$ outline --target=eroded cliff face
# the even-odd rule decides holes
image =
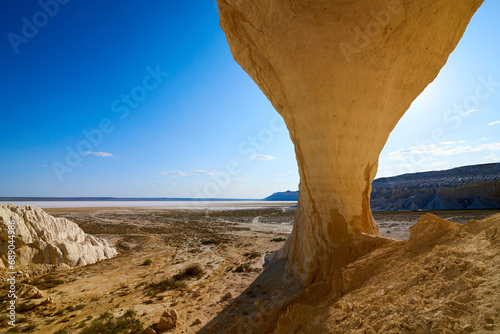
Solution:
[[[471,17],[483,0],[363,0],[351,1],[329,0],[218,0],[221,26],[226,34],[234,58],[258,85],[284,119],[295,147],[301,182],[298,208],[293,231],[283,248],[273,258],[288,258],[288,267],[304,285],[330,278],[339,268],[363,254],[366,247],[362,233],[375,235],[378,229],[371,214],[369,203],[371,184],[377,171],[378,157],[390,133],[412,102],[436,76],[459,41]]]
[[[110,246],[106,240],[87,234],[75,223],[63,218],[56,218],[48,214],[40,208],[29,205],[21,207],[10,204],[1,204],[0,209],[0,270],[4,269],[9,267],[8,249],[10,244],[9,240],[15,240],[14,250],[16,254],[15,265],[16,270],[25,268],[33,264],[57,265],[64,264],[71,266],[92,264],[101,260],[112,258],[117,255],[116,249]],[[10,238],[10,230],[14,231],[14,239]]]

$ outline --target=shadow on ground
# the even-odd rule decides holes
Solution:
[[[296,279],[285,270],[286,261],[284,260],[274,262],[261,273],[256,279],[242,294],[235,298],[214,318],[197,332],[202,334],[215,333],[264,333],[273,331],[278,320],[280,314],[286,310],[287,305],[298,296],[302,294],[305,290]]]

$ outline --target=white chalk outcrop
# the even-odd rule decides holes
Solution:
[[[20,269],[31,264],[44,264],[57,265],[64,264],[72,266],[92,264],[98,261],[111,258],[118,254],[116,249],[110,246],[106,240],[87,234],[75,223],[63,218],[55,218],[39,208],[29,205],[21,207],[10,204],[2,204],[0,208],[0,268],[8,267],[7,254],[9,237],[8,230],[9,222],[15,221],[15,235],[16,269]]]
[[[352,1],[330,0],[218,0],[221,26],[226,34],[233,57],[258,85],[284,119],[295,147],[301,182],[298,207],[293,231],[282,249],[272,257],[288,259],[288,268],[304,285],[329,279],[338,269],[362,255],[367,248],[363,234],[377,235],[378,229],[370,210],[371,184],[376,174],[379,155],[390,133],[412,102],[437,75],[463,34],[470,19],[483,0],[360,0]]]

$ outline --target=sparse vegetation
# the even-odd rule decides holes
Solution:
[[[119,293],[118,295],[122,297],[128,295],[132,292],[131,290],[127,288],[127,289],[124,290]]]
[[[75,305],[75,310],[79,310],[84,308],[85,306],[85,304],[80,304],[76,306]]]
[[[63,329],[59,330],[53,333],[56,334],[68,334],[68,331],[66,329]]]
[[[251,259],[253,259],[261,256],[261,253],[253,251],[252,252],[248,252],[244,254],[244,256],[249,257]]]
[[[36,285],[45,295],[54,298],[54,302],[43,306],[23,315],[28,319],[35,319],[38,327],[31,332],[53,333],[58,329],[64,327],[58,334],[79,333],[135,333],[132,328],[123,330],[118,323],[128,308],[135,307],[142,313],[160,307],[167,302],[173,306],[184,307],[187,300],[195,306],[191,310],[196,313],[199,307],[204,304],[204,290],[198,293],[190,290],[191,285],[212,286],[212,282],[232,271],[244,282],[250,281],[252,277],[245,272],[256,272],[254,263],[260,260],[267,250],[273,249],[270,239],[281,235],[280,231],[260,236],[255,241],[245,235],[229,236],[228,231],[249,231],[240,226],[240,222],[250,222],[257,213],[253,209],[240,215],[240,211],[231,213],[226,217],[229,222],[235,214],[239,223],[220,223],[220,218],[215,216],[206,222],[197,216],[188,222],[184,215],[199,214],[194,211],[173,214],[169,212],[156,215],[137,213],[118,214],[100,213],[90,220],[86,221],[90,215],[86,213],[72,214],[85,228],[97,234],[110,234],[119,237],[126,236],[130,245],[141,252],[128,252],[124,255],[108,261],[103,261],[84,269],[77,267],[67,271],[54,271],[45,273],[38,277],[28,277],[23,279],[23,283]],[[97,280],[102,279],[101,274],[108,268],[124,271],[126,275],[113,277],[110,282],[95,289],[92,284],[99,284]],[[28,321],[18,326],[20,333],[28,325]],[[70,287],[64,285],[76,280],[76,283],[84,284]],[[129,324],[133,323],[129,315],[123,320]],[[109,313],[100,318],[99,314],[107,310]],[[146,319],[138,314],[134,318],[141,320]],[[141,235],[135,233],[136,226],[141,231]],[[150,319],[148,325],[152,324],[156,319]]]
[[[187,267],[183,270],[177,274],[173,276],[174,279],[178,281],[186,279],[193,277],[196,277],[201,278],[202,275],[203,277],[204,271],[198,264],[194,264]]]
[[[141,333],[143,329],[144,325],[137,317],[137,312],[133,310],[129,309],[120,317],[116,318],[109,312],[102,313],[98,319],[93,320],[91,324],[80,332],[82,334],[109,334],[132,333]]]
[[[237,266],[233,271],[239,273],[243,272],[247,272],[251,271],[251,269],[249,265],[250,264],[241,264]]]
[[[17,323],[23,323],[27,322],[28,318],[26,317],[18,317],[16,320]]]
[[[186,287],[186,283],[181,281],[194,277],[202,278],[204,271],[198,264],[194,264],[187,267],[169,279],[165,279],[157,283],[153,283],[149,284],[149,287],[162,292],[162,291],[171,290],[182,289]],[[154,293],[148,294],[146,295],[154,295]]]
[[[276,238],[274,238],[269,241],[273,242],[279,242],[286,241],[286,238],[278,237]]]
[[[221,243],[221,241],[219,240],[209,239],[207,240],[203,240],[201,243],[201,244],[206,245],[217,245]]]
[[[27,333],[32,332],[36,329],[36,325],[32,324],[29,324],[22,329],[24,333],[25,332],[29,332]]]
[[[49,274],[41,277],[36,278],[32,280],[31,280],[29,284],[33,285],[42,290],[48,290],[65,283],[66,282],[62,279],[53,274]]]
[[[156,290],[164,291],[169,290],[182,289],[186,287],[186,283],[177,281],[174,279],[166,279],[156,283],[152,283],[148,286]]]

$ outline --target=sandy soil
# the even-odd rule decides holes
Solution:
[[[303,333],[321,333],[326,331],[336,333],[400,333],[362,320],[371,315],[362,304],[373,305],[372,295],[387,303],[377,307],[387,309],[384,305],[393,305],[396,298],[389,293],[397,285],[394,276],[367,286],[362,285],[339,296],[331,291],[331,287],[317,286],[304,290],[284,269],[284,263],[277,263],[263,271],[264,255],[281,247],[292,226],[294,210],[286,207],[272,207],[259,209],[217,210],[170,210],[130,208],[106,208],[44,209],[55,217],[65,217],[77,223],[85,232],[105,238],[117,247],[119,255],[115,258],[84,267],[76,267],[66,271],[50,272],[38,277],[23,277],[18,283],[37,286],[51,302],[19,313],[17,332],[52,333],[65,328],[71,333],[77,333],[94,318],[105,312],[110,312],[118,317],[130,308],[136,310],[145,328],[156,324],[165,308],[174,307],[179,315],[179,323],[172,333],[219,333],[286,332],[285,328],[294,328],[292,332]],[[384,212],[373,214],[380,226],[380,235],[398,240],[408,239],[408,228],[416,223],[422,213],[414,212],[404,213]],[[166,290],[158,287],[158,283],[170,279],[188,266],[198,264],[204,274],[182,280],[185,285]],[[450,211],[437,214],[460,222],[487,217],[496,212],[476,211]],[[298,325],[291,314],[308,312],[314,309],[315,318],[323,324],[311,327]],[[420,261],[422,267],[433,265],[433,260],[425,260],[425,253],[422,259],[392,256],[391,261],[402,266]],[[493,301],[485,301],[493,309],[484,311],[479,301],[482,316],[497,320],[499,310]],[[451,248],[443,251],[442,258],[459,258],[466,262],[466,256]],[[402,309],[393,312],[418,309],[420,304],[411,301],[400,301]],[[427,325],[422,325],[422,331],[416,333],[439,333]],[[473,328],[475,332],[489,328],[489,321]],[[437,305],[431,303],[422,305],[428,313]],[[383,263],[379,255],[373,253],[373,263]],[[416,270],[409,271],[407,280],[421,273]],[[498,281],[488,297],[493,298],[499,287]],[[468,332],[469,323],[458,326],[463,333]],[[7,332],[6,322],[2,321],[0,333]],[[394,253],[403,246],[394,240]],[[33,300],[21,300],[20,305],[34,304]],[[376,274],[372,272],[366,275],[364,283]],[[145,260],[151,260],[151,265],[144,265]],[[0,314],[4,320],[5,306]],[[328,322],[338,325],[323,326]],[[442,334],[447,327],[440,326]]]
[[[175,332],[193,334],[224,308],[232,298],[240,295],[262,271],[263,258],[268,253],[280,247],[284,241],[270,241],[275,238],[285,238],[290,232],[294,214],[283,208],[247,209],[223,211],[203,210],[159,210],[110,208],[45,209],[55,217],[65,217],[77,223],[85,232],[105,238],[117,247],[120,255],[112,259],[84,267],[75,267],[70,270],[42,275],[52,281],[64,282],[48,289],[33,277],[21,279],[18,284],[31,284],[39,287],[45,295],[52,297],[52,303],[21,313],[18,330],[36,333],[53,333],[62,328],[74,329],[89,316],[97,317],[104,312],[111,312],[118,316],[131,307],[136,310],[146,327],[157,322],[166,306],[172,306],[178,311],[181,321]],[[185,281],[187,287],[159,292],[148,285],[170,278],[191,264],[198,264],[205,272],[201,278],[192,278]],[[248,264],[248,270],[241,272],[233,271],[240,265]],[[3,321],[0,332],[5,332],[7,322]],[[146,259],[152,260],[151,265],[142,265]],[[71,311],[70,305],[80,309]],[[7,291],[2,291],[0,295],[5,296]],[[5,308],[1,309],[3,320]]]

